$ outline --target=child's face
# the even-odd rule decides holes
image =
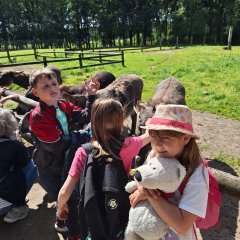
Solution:
[[[153,150],[161,157],[175,158],[179,158],[181,155],[183,151],[185,145],[189,142],[190,138],[190,136],[186,135],[182,135],[177,137],[175,136],[174,136],[163,135],[158,138],[152,137],[151,135],[151,145]]]
[[[60,88],[58,82],[56,78],[50,79],[44,76],[40,77],[39,78],[36,87],[32,88],[32,90],[33,94],[40,98],[40,100],[46,103],[47,105],[52,106],[57,106],[57,100],[59,99],[60,95]]]

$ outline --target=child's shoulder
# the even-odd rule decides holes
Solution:
[[[54,115],[55,117],[55,108],[53,106],[49,106],[43,102],[40,102],[30,113],[30,123],[31,121],[35,122],[44,121],[50,117],[48,116]]]
[[[190,178],[191,182],[195,182],[197,183],[209,181],[208,169],[202,164],[200,164],[194,171],[191,177]]]
[[[124,140],[124,145],[130,145],[130,144],[142,142],[142,140],[140,136],[134,137],[128,136],[130,137],[126,137]]]
[[[42,114],[41,107],[39,103],[30,113],[30,118],[32,118],[34,120],[39,120],[39,118]]]
[[[58,105],[63,111],[67,112],[73,110],[81,110],[81,109],[69,101],[64,99],[59,99],[58,101]]]

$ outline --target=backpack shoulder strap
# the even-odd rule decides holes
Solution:
[[[93,148],[93,147],[92,143],[88,142],[89,143],[82,144],[81,148],[82,146],[83,148],[87,154],[88,155],[92,152]]]
[[[82,191],[85,186],[85,179],[87,171],[87,168],[88,164],[92,162],[93,160],[93,151],[94,147],[93,147],[92,143],[85,143],[87,144],[82,144],[82,147],[85,151],[87,155],[87,159],[86,160],[83,168],[82,175],[80,178],[79,193],[81,194]]]

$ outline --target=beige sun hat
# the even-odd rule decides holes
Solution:
[[[190,110],[187,106],[183,105],[176,105],[171,104],[167,105],[158,105],[158,106],[155,113],[152,118],[149,119],[146,123],[146,125],[141,127],[141,128],[155,130],[171,130],[187,134],[195,138],[195,139],[199,139],[199,136],[194,133],[192,123],[192,114]]]

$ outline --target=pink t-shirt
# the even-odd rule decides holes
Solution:
[[[119,154],[119,155],[123,162],[126,171],[128,176],[132,164],[132,160],[139,152],[142,146],[142,138],[140,137],[129,137],[125,139],[123,148],[121,150]],[[81,146],[76,152],[71,167],[69,171],[69,175],[76,178],[80,178],[81,175],[84,167],[85,162],[87,158],[87,155],[85,151]]]

